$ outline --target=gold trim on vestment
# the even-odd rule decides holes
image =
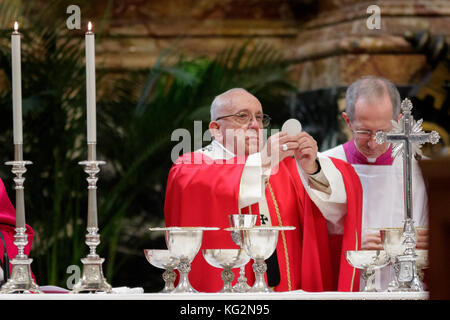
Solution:
[[[287,248],[287,244],[284,230],[281,230],[282,239],[284,248],[284,252],[285,256],[287,273],[288,286],[288,290],[291,291],[292,290],[290,273],[289,260],[288,252]],[[272,200],[273,201],[276,212],[279,225],[279,226],[283,226],[277,202],[274,195],[270,182],[268,182],[269,190],[271,194]]]

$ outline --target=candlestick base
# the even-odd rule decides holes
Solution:
[[[13,259],[10,261],[12,266],[11,276],[8,280],[2,287],[0,290],[0,294],[18,293],[43,293],[38,286],[34,281],[31,275],[31,266],[32,259],[27,259],[19,258],[17,259]]]
[[[16,233],[14,236],[15,240],[14,243],[18,249],[18,253],[15,258],[10,261],[12,267],[11,276],[3,286],[0,290],[0,294],[4,294],[20,292],[21,293],[27,292],[38,293],[43,293],[32,277],[31,273],[31,269],[30,265],[33,260],[27,257],[28,256],[24,253],[24,249],[28,242],[26,233],[26,229],[24,227],[20,227],[15,229]]]
[[[388,288],[388,292],[420,292],[424,291],[422,283],[419,278],[416,264],[417,255],[403,255],[396,258],[395,266],[396,278],[393,285]]]
[[[395,276],[395,285],[390,287],[387,291],[394,292],[419,292],[423,291],[423,285],[419,278],[417,266],[416,262],[417,258],[415,251],[416,244],[414,222],[410,217],[404,220],[403,235],[404,240],[403,243],[405,250],[403,254],[396,257],[394,264]]]
[[[109,285],[103,275],[102,266],[104,259],[99,257],[89,257],[82,259],[83,267],[83,272],[82,277],[78,283],[74,285],[73,289],[69,293],[94,292],[99,292],[112,293],[112,288],[110,284]]]

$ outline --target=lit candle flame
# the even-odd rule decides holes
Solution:
[[[17,32],[18,30],[18,26],[19,28],[18,23],[16,20],[14,23],[14,31]]]
[[[91,32],[92,30],[92,24],[89,20],[88,25],[88,31]]]

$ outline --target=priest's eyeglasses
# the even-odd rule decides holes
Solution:
[[[216,118],[216,121],[219,120],[230,117],[234,117],[235,121],[240,124],[244,125],[250,123],[253,118],[253,116],[251,113],[244,111],[235,114],[223,116]],[[256,114],[254,117],[260,127],[265,128],[269,126],[271,121],[271,117],[265,114]]]
[[[385,130],[378,130],[374,131],[368,130],[352,130],[352,131],[357,138],[361,140],[368,140],[375,136],[377,132],[384,132],[386,133],[390,131],[387,129]]]

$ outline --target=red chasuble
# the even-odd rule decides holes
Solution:
[[[16,257],[18,251],[16,245],[14,245],[14,240],[16,219],[16,215],[15,210],[7,194],[3,183],[0,178],[0,230],[4,238],[6,245],[8,256],[10,260]],[[29,255],[31,249],[32,241],[34,236],[34,232],[30,226],[26,225],[26,233],[28,237],[28,243],[24,249],[25,254]],[[3,263],[3,255],[5,249],[2,242],[0,240],[0,256]]]
[[[313,291],[359,291],[359,271],[348,264],[344,256],[345,250],[356,250],[360,248],[361,213],[362,205],[362,189],[358,178],[351,165],[336,159],[331,159],[343,177],[348,200],[344,236],[329,236],[325,219],[319,210],[309,197],[302,183],[297,170],[295,158],[286,158],[280,163],[276,174],[271,175],[265,191],[273,226],[295,226],[296,230],[280,232],[277,248],[277,252],[281,281],[274,289],[278,291],[298,290]],[[228,214],[239,214],[238,202],[240,180],[246,159],[236,157],[229,160],[213,160],[200,153],[189,153],[179,158],[170,170],[166,192],[165,215],[166,226],[196,226],[229,228]],[[192,262],[189,277],[191,285],[197,290],[203,292],[218,292],[222,287],[221,270],[210,266],[204,259],[200,251]],[[201,249],[213,249],[238,248],[231,239],[230,232],[221,230],[219,231],[205,231]],[[255,280],[250,261],[246,267],[246,276],[251,286]],[[239,275],[239,270],[235,269],[234,285]],[[252,213],[258,209],[256,203],[252,208]]]

